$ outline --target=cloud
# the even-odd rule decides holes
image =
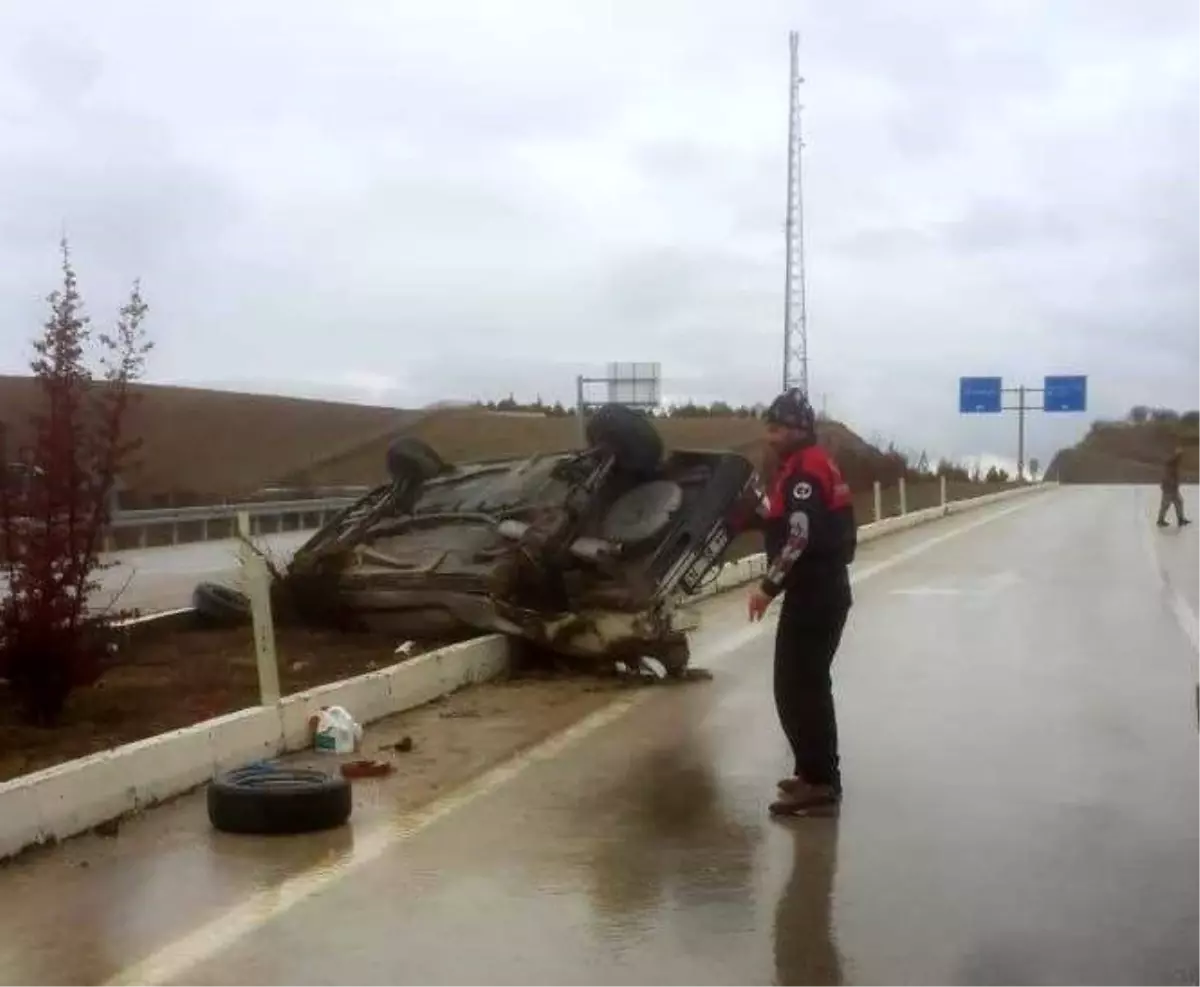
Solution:
[[[1045,373],[1089,373],[1094,414],[1115,415],[1136,403],[1197,404],[1200,115],[1196,6],[1185,1],[1021,0],[734,4],[708,0],[566,5],[534,0],[516,6],[485,3],[292,5],[215,3],[186,7],[120,0],[96,8],[49,0],[0,10],[0,333],[14,371],[55,278],[55,240],[68,229],[91,313],[102,322],[135,276],[143,277],[156,338],[153,377],[411,404],[512,393],[572,401],[576,374],[598,374],[609,359],[661,360],[669,394],[742,403],[768,398],[781,377],[787,29],[802,29],[810,353],[814,397],[862,431],[954,457],[1015,447],[1015,421],[956,415],[957,376],[995,373],[1035,387]],[[1087,426],[1077,417],[1033,416],[1029,449],[1043,459]]]

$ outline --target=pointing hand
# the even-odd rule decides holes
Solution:
[[[755,622],[762,619],[771,602],[771,598],[757,586],[751,593],[748,602],[748,613],[750,622]]]

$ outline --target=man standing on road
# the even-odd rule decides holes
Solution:
[[[1158,527],[1168,527],[1167,514],[1169,507],[1174,507],[1177,524],[1181,527],[1191,523],[1184,515],[1184,508],[1180,488],[1180,474],[1184,447],[1177,445],[1165,462],[1161,483],[1161,497],[1159,514],[1156,522]]]
[[[774,597],[783,594],[775,641],[774,690],[778,715],[794,756],[794,775],[779,782],[780,796],[769,807],[773,815],[800,815],[837,805],[842,797],[837,728],[832,691],[831,668],[852,602],[848,568],[856,552],[857,532],[850,492],[830,454],[817,444],[815,414],[804,393],[794,388],[776,398],[766,413],[767,441],[777,459],[777,473],[758,515],[770,568],[749,599],[750,620],[761,620]]]

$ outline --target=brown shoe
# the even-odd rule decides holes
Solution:
[[[802,791],[807,786],[802,778],[794,776],[786,778],[780,780],[777,786],[780,791],[790,796]]]
[[[792,786],[793,791],[787,792],[768,807],[772,816],[805,816],[836,811],[841,801],[841,792],[832,785],[810,785],[802,782]]]

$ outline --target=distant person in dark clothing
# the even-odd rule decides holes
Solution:
[[[778,460],[774,482],[760,507],[758,525],[763,530],[769,569],[749,598],[749,618],[760,621],[774,597],[784,594],[775,639],[774,690],[779,719],[794,756],[794,775],[779,782],[780,796],[769,808],[773,815],[803,815],[818,809],[837,807],[842,791],[836,720],[830,671],[853,600],[848,568],[856,552],[857,532],[850,491],[831,455],[817,443],[815,414],[804,394],[795,388],[777,397],[766,413],[767,441]]]
[[[1156,524],[1160,527],[1168,527],[1167,514],[1169,508],[1173,506],[1178,526],[1183,526],[1192,523],[1184,515],[1184,507],[1180,489],[1180,473],[1184,449],[1178,445],[1165,461],[1161,482],[1161,502]]]

